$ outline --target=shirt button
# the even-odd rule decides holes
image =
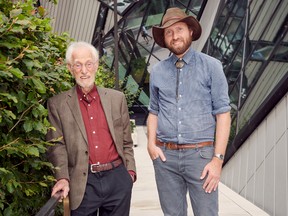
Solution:
[[[179,125],[180,124],[183,122],[179,121]]]
[[[99,146],[95,146],[96,150],[98,147]]]
[[[179,96],[180,97],[182,97],[181,93]]]
[[[181,134],[177,135],[180,137],[181,137]]]
[[[179,110],[181,111],[182,108],[180,106]]]
[[[182,80],[179,84],[181,85],[182,84]]]
[[[93,118],[94,117],[90,117],[91,121]]]
[[[97,132],[93,131],[92,133],[95,134]]]
[[[90,106],[90,104],[87,105]]]

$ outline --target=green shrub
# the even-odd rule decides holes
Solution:
[[[0,129],[0,215],[22,215],[22,216],[35,214],[50,197],[51,187],[54,179],[51,173],[51,164],[46,161],[44,155],[48,143],[45,142],[45,135],[49,125],[47,118],[47,111],[45,107],[45,103],[48,98],[60,91],[67,89],[71,87],[71,77],[63,63],[63,59],[67,45],[70,40],[68,36],[64,34],[59,36],[55,34],[51,33],[50,19],[44,17],[45,13],[44,9],[40,7],[36,11],[33,5],[33,1],[29,0],[13,4],[12,1],[0,0]]]
[[[0,0],[0,129],[0,216],[26,216],[35,215],[50,197],[52,186],[55,180],[52,174],[52,166],[45,158],[46,149],[50,144],[45,141],[45,135],[50,125],[47,119],[46,101],[50,97],[72,87],[74,82],[64,63],[64,58],[67,45],[73,40],[66,34],[59,35],[52,33],[50,19],[45,17],[46,11],[41,7],[35,9],[33,0],[20,1],[15,3],[7,0]],[[96,85],[111,88],[115,87],[115,75],[101,60],[96,78]],[[129,89],[123,88],[129,106],[130,108],[139,94],[129,94]]]

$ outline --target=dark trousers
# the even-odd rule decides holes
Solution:
[[[131,177],[123,164],[118,167],[111,170],[96,173],[92,173],[89,171],[87,183],[85,193],[82,201],[79,207],[75,210],[71,211],[71,216],[97,216],[97,212],[101,216],[129,216],[130,209],[131,195],[133,183]]]

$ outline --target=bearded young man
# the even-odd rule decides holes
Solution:
[[[169,8],[164,16],[160,27],[153,26],[152,32],[155,42],[161,47],[166,48],[174,54],[155,65],[150,73],[150,95],[149,114],[147,122],[148,132],[148,151],[154,165],[156,182],[162,209],[165,216],[187,216],[187,203],[186,196],[188,191],[193,211],[195,216],[213,216],[218,215],[218,185],[230,130],[230,111],[227,82],[220,62],[212,57],[196,51],[191,48],[191,43],[201,37],[201,25],[194,17],[186,15],[180,8]]]

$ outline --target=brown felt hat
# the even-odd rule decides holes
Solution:
[[[187,24],[193,31],[193,41],[196,41],[201,35],[202,29],[200,24],[197,19],[192,16],[189,16],[183,11],[179,8],[173,7],[175,8],[168,8],[164,16],[160,27],[156,26],[152,26],[152,32],[155,42],[161,47],[165,48],[164,35],[164,29],[178,22],[183,22]]]

